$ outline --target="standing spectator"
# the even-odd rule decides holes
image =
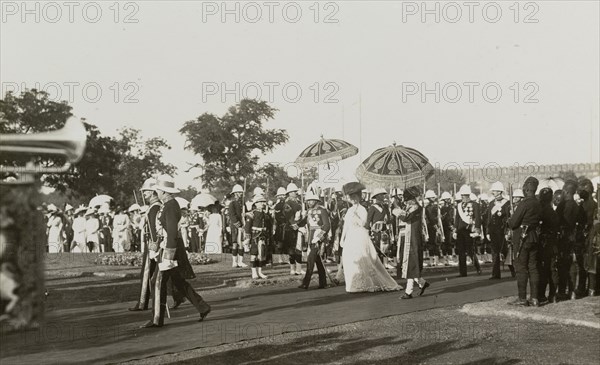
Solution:
[[[209,254],[219,254],[223,253],[222,248],[223,237],[222,236],[222,231],[223,223],[218,204],[214,204],[208,208],[211,213],[208,218],[207,227],[206,243],[205,248],[205,253]]]
[[[58,253],[63,252],[63,231],[64,225],[59,211],[54,204],[49,204],[47,208],[49,213],[48,214],[47,230],[48,244],[48,253]]]

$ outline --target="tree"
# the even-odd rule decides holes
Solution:
[[[179,131],[187,140],[185,148],[200,156],[203,161],[203,170],[202,179],[203,185],[209,188],[220,188],[229,187],[238,181],[255,173],[258,161],[259,155],[271,151],[277,146],[287,142],[288,136],[284,129],[265,129],[264,124],[273,118],[276,110],[263,101],[244,99],[238,104],[229,108],[228,112],[220,118],[212,114],[204,113],[195,120],[187,121]]]
[[[21,93],[20,96],[16,96],[10,91],[6,93],[4,99],[0,100],[0,133],[4,134],[9,133],[16,133],[23,134],[55,130],[61,128],[65,123],[68,118],[72,116],[72,107],[65,102],[55,102],[48,99],[48,93],[32,89]]]
[[[180,191],[181,192],[177,195],[189,201],[191,201],[195,196],[199,194],[199,192],[196,188],[192,186],[188,186],[187,188],[183,189],[179,189]]]
[[[85,153],[80,161],[65,174],[43,174],[40,180],[47,186],[54,188],[68,198],[84,202],[97,194],[107,194],[124,203],[134,203],[133,189],[138,189],[144,179],[158,173],[172,173],[175,169],[172,165],[163,163],[161,158],[163,149],[171,148],[164,139],[157,137],[146,140],[141,139],[139,130],[125,129],[121,131],[119,138],[103,136],[96,126],[83,121],[87,133]],[[56,102],[49,100],[46,92],[34,90],[27,90],[16,96],[9,91],[0,102],[0,133],[16,133],[23,134],[45,132],[61,128],[72,115],[70,106],[65,102]],[[22,165],[33,158],[22,153],[10,155],[3,153],[1,160],[2,165]],[[51,167],[64,164],[64,159],[60,157],[33,156],[36,165]]]
[[[140,130],[129,128],[120,129],[119,139],[116,140],[117,146],[117,153],[121,156],[117,166],[118,174],[114,175],[115,180],[112,195],[115,200],[124,204],[132,204],[135,199],[134,191],[138,194],[138,190],[145,179],[162,174],[173,174],[175,167],[170,164],[165,164],[162,160],[162,150],[171,148],[169,144],[161,137],[156,137],[145,140],[140,136]],[[143,203],[138,201],[139,204]]]

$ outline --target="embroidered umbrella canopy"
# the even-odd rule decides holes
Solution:
[[[356,170],[356,175],[360,182],[370,188],[380,187],[387,188],[391,186],[405,189],[409,187],[422,185],[434,172],[433,167],[422,153],[414,149],[407,147],[394,144],[392,146],[381,148],[373,152]]]
[[[304,165],[323,163],[328,163],[345,159],[355,155],[358,153],[358,148],[355,146],[345,141],[338,139],[324,139],[322,135],[320,140],[310,145],[304,149],[296,160],[296,163]]]

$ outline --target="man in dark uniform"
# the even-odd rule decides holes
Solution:
[[[452,255],[452,237],[451,233],[454,217],[455,212],[452,203],[452,197],[449,192],[444,192],[441,197],[440,204],[440,211],[442,224],[444,235],[444,241],[441,246],[441,253],[444,257],[444,261],[445,267],[449,265],[450,258]]]
[[[537,179],[533,177],[527,178],[522,187],[524,198],[518,205],[514,213],[510,218],[508,222],[508,227],[516,234],[512,235],[519,238],[518,242],[512,242],[515,246],[516,256],[515,264],[518,289],[518,297],[514,302],[508,303],[513,305],[528,306],[528,305],[539,306],[539,302],[538,298],[539,292],[539,275],[540,263],[538,258],[539,246],[539,224],[541,216],[541,206],[539,202],[535,197],[535,193],[539,183]],[[527,301],[527,284],[529,280],[531,302]]]
[[[275,244],[277,248],[278,253],[282,254],[286,254],[289,250],[284,247],[285,231],[286,222],[284,210],[285,206],[286,189],[282,187],[277,189],[276,198],[276,203],[274,204],[273,211],[274,230],[273,239]]]
[[[151,279],[154,274],[156,266],[156,261],[149,259],[149,245],[157,243],[156,216],[161,206],[161,204],[155,191],[156,179],[150,178],[144,181],[141,189],[144,199],[148,202],[149,208],[142,218],[144,219],[142,237],[144,243],[143,248],[143,253],[141,273],[141,290],[140,297],[135,306],[128,310],[135,311],[147,310],[150,298],[151,290],[150,292]]]
[[[457,205],[455,219],[453,237],[456,241],[456,248],[459,260],[459,276],[463,277],[467,276],[467,267],[466,256],[470,256],[478,274],[482,274],[477,257],[474,252],[474,237],[480,235],[481,217],[478,204],[470,199],[471,191],[469,185],[463,185],[460,189],[459,193],[463,200]]]
[[[141,327],[144,328],[163,327],[166,308],[167,286],[170,279],[180,293],[184,295],[194,306],[200,315],[199,321],[203,321],[212,309],[185,279],[195,276],[188,260],[186,251],[178,229],[178,224],[181,217],[181,211],[178,203],[172,195],[180,191],[176,188],[172,177],[163,174],[157,180],[155,187],[159,198],[164,205],[159,213],[159,219],[161,230],[157,229],[157,234],[160,242],[158,246],[154,243],[150,245],[149,257],[157,262],[157,269],[153,278],[153,318]]]
[[[578,231],[585,225],[585,214],[582,208],[575,202],[574,197],[577,187],[577,183],[571,180],[564,183],[563,190],[562,199],[556,210],[560,224],[560,247],[561,264],[559,270],[560,279],[559,292],[560,296],[564,295],[565,289],[568,289],[567,297],[571,299],[577,299],[577,293],[575,287],[578,274],[579,276],[579,291],[585,290],[585,271],[583,268],[583,245],[582,238]]]
[[[319,204],[319,197],[312,193],[306,193],[305,200],[308,206],[306,216],[302,218],[298,224],[300,226],[306,226],[307,230],[307,241],[309,245],[309,251],[307,259],[307,271],[299,288],[308,289],[312,276],[315,264],[317,267],[319,278],[319,288],[322,289],[326,287],[326,275],[325,268],[321,259],[321,252],[324,248],[324,244],[330,227],[329,215],[326,209]]]
[[[373,191],[372,199],[375,201],[367,210],[367,220],[366,224],[370,229],[371,240],[378,251],[381,260],[386,268],[394,268],[389,265],[388,258],[390,242],[390,233],[388,230],[388,224],[391,220],[389,208],[384,204],[384,200],[386,193],[385,189],[378,188]]]
[[[269,236],[272,229],[272,223],[270,215],[265,212],[266,198],[259,194],[254,197],[253,202],[254,209],[246,215],[245,230],[245,245],[250,247],[252,279],[259,279],[257,278],[267,279],[268,277],[262,273],[262,268],[266,265],[267,255],[267,244],[269,240]]]
[[[243,215],[243,203],[242,198],[244,191],[241,185],[238,184],[233,187],[231,195],[232,195],[232,200],[229,206],[230,225],[232,245],[232,267],[237,267],[244,268],[248,266],[243,261],[244,250],[241,246],[242,242],[242,232],[244,224]]]
[[[285,225],[284,232],[285,236],[284,241],[284,246],[289,255],[290,271],[290,275],[299,275],[304,274],[301,264],[302,260],[302,252],[296,248],[298,236],[298,222],[300,219],[300,213],[302,209],[297,197],[298,188],[294,183],[289,183],[286,190],[287,196],[284,206]]]
[[[558,216],[552,206],[553,191],[548,186],[540,190],[539,195],[539,199],[541,206],[540,251],[541,249],[540,258],[541,264],[539,292],[538,298],[541,304],[547,301],[552,303],[556,303],[556,293],[559,282],[558,269],[558,249],[557,234],[559,226]],[[549,293],[546,298],[546,287],[549,286]]]
[[[437,196],[433,190],[427,190],[424,197],[426,202],[425,209],[425,220],[427,227],[428,234],[427,251],[430,258],[430,265],[435,265],[437,257],[440,255],[437,239],[437,235],[439,215],[438,205],[436,201]]]
[[[493,265],[491,279],[501,279],[500,263],[502,254],[506,256],[507,248],[505,237],[507,227],[507,223],[510,215],[510,203],[508,199],[504,197],[504,185],[499,181],[492,184],[491,191],[494,197],[494,201],[489,204],[486,214],[487,229],[487,238],[491,245]],[[508,265],[514,278],[514,266]]]

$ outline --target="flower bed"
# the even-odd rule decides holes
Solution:
[[[95,260],[95,265],[131,266],[136,266],[141,267],[142,265],[143,254],[140,252],[126,252],[122,253],[101,253]],[[215,261],[203,254],[195,253],[188,253],[188,258],[191,265],[206,265],[215,262]]]

